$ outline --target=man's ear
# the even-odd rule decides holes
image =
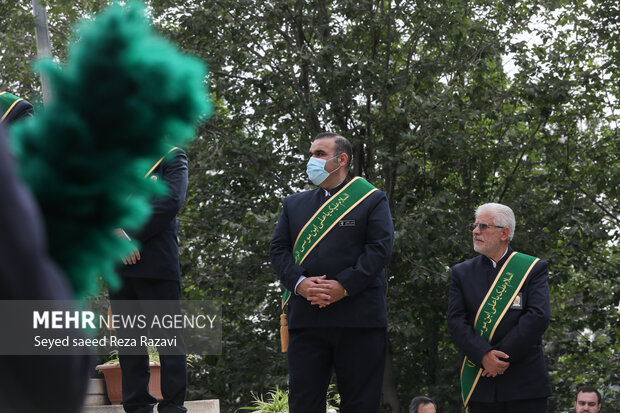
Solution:
[[[507,241],[509,238],[510,232],[510,228],[508,227],[503,227],[502,229],[501,240],[503,241]]]

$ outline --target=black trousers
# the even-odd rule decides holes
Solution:
[[[288,353],[289,371],[289,413],[325,413],[326,405],[326,395],[332,373],[336,374],[338,391],[341,397],[340,413],[377,413],[380,407],[381,391],[384,372],[386,345],[386,328],[310,328],[291,330]]]
[[[124,355],[119,352],[119,358],[122,375],[122,382],[123,407],[126,413],[151,413],[157,401],[148,391],[148,385],[150,377],[149,359],[146,347],[143,355]],[[159,413],[182,413],[188,410],[183,406],[187,389],[187,367],[185,355],[168,355],[160,353],[161,375],[161,387],[163,400],[159,402],[158,409]],[[114,300],[180,300],[180,285],[179,281],[123,277],[123,287],[118,291],[109,292],[113,312],[114,310]]]
[[[536,399],[529,399],[490,403],[478,402],[469,402],[468,409],[469,413],[525,413],[523,412],[532,413],[547,413],[547,398],[538,398]]]

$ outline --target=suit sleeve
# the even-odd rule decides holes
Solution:
[[[334,277],[347,291],[349,295],[353,296],[364,290],[373,282],[375,278],[382,274],[384,268],[389,262],[391,256],[394,236],[393,224],[387,198],[385,194],[381,191],[381,197],[373,209],[369,211],[367,220],[366,239],[364,249],[362,253],[358,258],[354,266],[346,268]]]
[[[529,354],[532,346],[537,345],[540,341],[543,334],[549,324],[551,311],[550,307],[549,290],[547,278],[548,268],[547,262],[539,261],[532,270],[525,294],[526,297],[524,309],[524,314],[520,317],[518,323],[493,347],[508,354],[511,362],[519,361],[524,355]]]
[[[468,321],[467,314],[467,310],[463,296],[463,292],[461,284],[461,279],[457,271],[453,268],[452,272],[451,281],[449,292],[448,320],[448,330],[452,337],[458,349],[468,357],[473,362],[479,366],[482,366],[482,357],[493,348],[474,328]]]
[[[167,195],[157,199],[151,204],[152,210],[149,220],[139,232],[132,237],[143,243],[159,233],[163,230],[169,227],[171,219],[172,221],[180,210],[185,198],[188,182],[188,166],[186,154],[181,150],[176,149],[174,159],[162,162],[162,177],[166,184],[167,188]]]
[[[292,252],[293,244],[294,240],[290,238],[287,199],[285,199],[283,205],[283,209],[279,219],[272,239],[270,245],[270,260],[280,280],[286,288],[291,292],[295,290],[295,286],[300,276],[305,274],[305,268],[295,264]]]

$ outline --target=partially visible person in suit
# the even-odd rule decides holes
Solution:
[[[393,225],[386,195],[375,188],[349,212],[339,217],[332,229],[322,235],[299,265],[294,255],[296,240],[305,225],[325,203],[343,198],[335,195],[349,184],[353,185],[355,180],[347,179],[352,152],[350,141],[337,134],[328,132],[317,135],[310,147],[307,171],[309,178],[318,188],[287,196],[270,245],[271,262],[282,284],[292,293],[289,304],[289,318],[290,344],[288,350],[289,376],[289,408],[291,413],[325,413],[326,395],[332,372],[336,374],[341,401],[340,409],[342,413],[375,413],[379,410],[386,348],[386,277],[384,269],[391,256],[393,240]],[[374,188],[365,181],[355,178],[360,182]]]
[[[548,264],[541,260],[535,261],[513,301],[507,305],[505,314],[496,326],[490,342],[484,339],[474,327],[477,315],[493,284],[507,261],[512,258],[513,251],[509,244],[515,233],[515,219],[513,211],[506,205],[491,203],[481,206],[475,212],[475,223],[471,225],[474,250],[482,255],[453,266],[449,294],[448,329],[456,345],[479,372],[468,405],[470,413],[491,412],[495,413],[510,412],[547,412],[547,400],[552,391],[542,349],[542,336],[549,323],[550,317],[549,289],[547,279]]]
[[[0,91],[0,122],[3,122],[8,125],[17,120],[32,116],[33,114],[33,107],[31,103],[24,99],[5,91]]]
[[[7,144],[8,136],[6,125],[32,115],[32,106],[26,101],[3,91],[0,97],[0,184],[0,189],[3,199],[0,205],[0,300],[69,300],[73,298],[73,293],[65,276],[48,255],[45,226],[37,204],[30,192],[17,175],[16,166]],[[80,413],[86,390],[90,360],[88,356],[71,355],[61,356],[48,355],[26,356],[7,355],[0,357],[0,412],[12,412],[35,413],[54,411],[70,413]],[[11,332],[3,332],[3,340],[11,340]]]
[[[591,386],[583,386],[578,389],[575,399],[575,409],[576,413],[598,413],[601,409],[601,395],[599,391],[595,388]]]
[[[184,201],[188,183],[188,167],[186,154],[182,149],[176,148],[169,153],[153,171],[150,178],[164,181],[168,190],[167,195],[152,202],[152,212],[148,221],[138,233],[127,233],[130,238],[139,242],[140,246],[131,256],[124,259],[124,265],[117,270],[122,280],[122,287],[118,290],[109,292],[113,312],[115,307],[114,300],[160,300],[181,301],[179,254],[177,236],[178,226],[176,217]],[[143,355],[134,355],[118,354],[122,372],[122,394],[124,410],[129,413],[151,412],[157,401],[148,391],[148,384],[150,375],[148,354],[145,347]],[[187,386],[187,373],[186,356],[179,354],[164,354],[160,351],[162,401],[157,406],[159,413],[170,413],[185,412],[184,402]]]
[[[417,396],[411,400],[409,408],[409,413],[436,413],[436,408],[435,404],[432,399],[424,396]]]

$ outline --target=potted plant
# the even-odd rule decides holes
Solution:
[[[288,413],[288,390],[283,390],[276,386],[274,390],[269,390],[267,394],[269,398],[266,402],[261,395],[257,395],[252,392],[253,401],[251,406],[242,407],[236,410],[236,413],[238,413],[242,410],[245,410],[257,413]],[[333,404],[340,405],[340,396],[336,390],[334,385],[330,384],[328,391],[328,398],[326,408],[326,413],[338,413],[338,408],[333,406]]]
[[[102,372],[105,380],[107,396],[111,404],[120,404],[122,401],[122,379],[121,368],[116,349],[112,354],[112,358],[105,363],[96,366],[96,370]],[[150,374],[149,389],[149,393],[158,400],[162,400],[161,387],[161,376],[159,359],[159,355],[154,347],[148,347],[149,356]]]

